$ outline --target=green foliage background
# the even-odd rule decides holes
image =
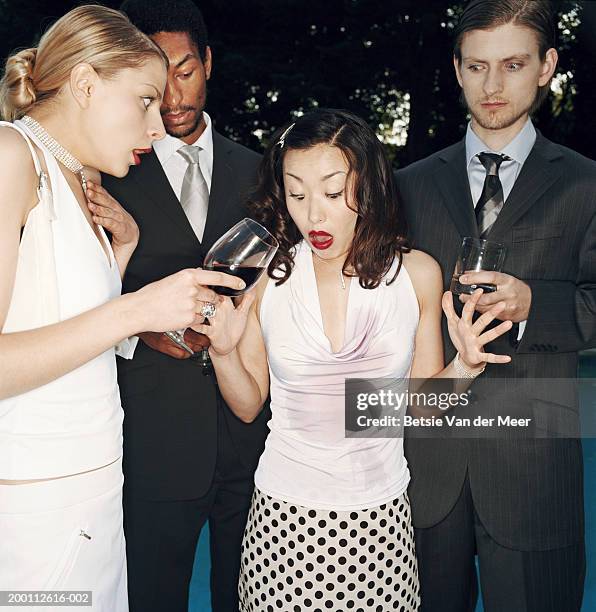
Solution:
[[[315,106],[346,107],[366,118],[387,145],[396,166],[407,164],[454,142],[462,136],[466,120],[452,66],[452,28],[464,2],[436,0],[196,0],[207,20],[214,62],[207,109],[221,131],[257,150],[263,147],[272,131],[298,113]],[[539,111],[535,122],[547,137],[596,158],[596,87],[593,82],[596,71],[596,1],[559,0],[560,88]],[[78,3],[64,0],[30,0],[25,4],[16,0],[0,0],[0,55],[5,58],[11,50],[32,45],[49,24]],[[104,3],[117,8],[120,2]]]

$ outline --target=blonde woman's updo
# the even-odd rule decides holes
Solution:
[[[53,24],[41,38],[38,47],[20,51],[8,57],[3,77],[0,81],[0,118],[9,121],[19,119],[33,108],[49,102],[58,94],[64,84],[68,82],[72,70],[77,64],[86,63],[92,66],[101,78],[110,79],[123,69],[141,67],[149,58],[158,57],[167,67],[167,58],[158,46],[147,36],[134,27],[125,15],[116,10],[98,5],[85,5],[73,9]]]

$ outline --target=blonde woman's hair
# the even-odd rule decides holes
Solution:
[[[20,118],[32,109],[51,101],[68,81],[72,70],[77,64],[84,63],[91,65],[101,78],[110,79],[124,68],[138,68],[151,58],[160,58],[167,67],[167,58],[161,49],[147,36],[134,27],[125,15],[113,9],[98,5],[84,5],[73,9],[53,24],[41,38],[38,47],[22,50],[10,56],[7,60],[3,77],[0,81],[0,118],[10,121]]]

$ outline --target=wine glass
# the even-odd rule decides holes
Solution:
[[[277,241],[264,227],[252,219],[244,218],[216,241],[205,257],[203,265],[203,269],[219,271],[241,278],[247,285],[242,289],[232,289],[227,287],[217,286],[210,287],[221,295],[235,297],[243,294],[255,286],[273,258],[279,246]]]
[[[279,246],[277,240],[261,225],[252,219],[244,218],[236,224],[216,241],[204,258],[203,269],[219,271],[241,278],[247,285],[242,289],[235,289],[219,286],[209,286],[220,295],[233,297],[240,296],[255,286],[273,258]],[[193,354],[192,350],[184,341],[184,335],[185,329],[165,332],[167,336],[182,348]],[[204,366],[209,364],[208,349],[203,349],[200,360]],[[206,302],[206,311],[210,304],[215,310],[215,305]]]

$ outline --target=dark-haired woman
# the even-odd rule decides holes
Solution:
[[[460,320],[455,313],[449,292],[443,296],[443,307],[448,318],[453,343],[460,350],[456,360],[444,369],[440,328],[442,283],[439,267],[428,255],[408,249],[389,162],[374,132],[360,119],[345,111],[319,110],[299,118],[273,141],[261,163],[259,188],[252,204],[253,214],[277,236],[281,247],[261,285],[234,307],[230,299],[221,299],[209,326],[195,327],[212,338],[210,352],[222,394],[239,418],[249,422],[256,417],[271,387],[271,430],[255,476],[255,491],[244,537],[239,588],[243,611],[284,610],[417,610],[419,603],[417,567],[406,487],[410,481],[401,438],[344,437],[344,385],[346,378],[471,377],[480,373],[486,362],[506,362],[510,358],[484,353],[483,345],[510,328],[509,322],[483,333],[484,328],[501,310],[497,306],[473,326],[471,317],[478,294],[467,304]]]

